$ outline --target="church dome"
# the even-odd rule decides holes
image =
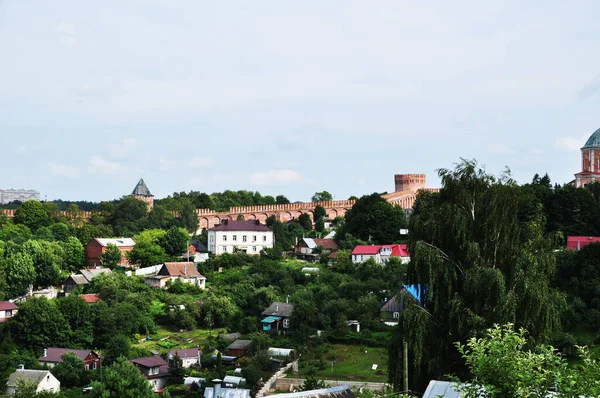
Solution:
[[[592,134],[586,142],[583,148],[581,149],[590,148],[596,148],[600,147],[600,129],[598,129]]]

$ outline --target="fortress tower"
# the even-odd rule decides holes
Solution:
[[[141,178],[135,187],[130,196],[143,201],[147,203],[149,210],[153,208],[154,201],[154,197],[149,190],[143,179]]]
[[[426,184],[426,174],[394,174],[395,192],[409,191],[414,192],[418,191],[420,189],[424,189]]]

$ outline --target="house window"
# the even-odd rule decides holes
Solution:
[[[227,235],[223,235],[223,241],[227,241]]]
[[[290,320],[287,318],[286,317],[283,321],[283,327],[285,328],[289,328],[289,326]]]
[[[11,317],[12,315],[12,310],[6,310],[5,313],[5,317]]]
[[[95,361],[92,365],[92,369],[97,369],[97,364]]]
[[[253,252],[256,252],[257,250],[256,246],[253,246],[252,249]]]
[[[267,241],[267,237],[265,234],[263,237],[263,242],[266,242]]]
[[[247,236],[245,235],[243,235],[242,240],[244,242],[248,241],[247,240]]]
[[[399,312],[393,312],[393,318],[395,319],[399,319],[399,314],[400,316]]]
[[[237,241],[237,235],[233,235],[233,241]]]
[[[89,364],[86,364],[85,367],[86,370],[89,370]]]
[[[253,235],[252,240],[254,242],[258,241],[257,240],[257,236],[255,235]],[[599,161],[600,163],[600,158]]]

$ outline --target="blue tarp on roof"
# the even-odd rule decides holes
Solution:
[[[404,288],[420,302],[421,302],[421,294],[423,293],[423,289],[419,289],[421,288],[417,285],[404,285]]]
[[[269,316],[265,318],[260,322],[263,323],[267,323],[269,324],[274,322],[277,321],[281,320],[281,317],[277,316]]]

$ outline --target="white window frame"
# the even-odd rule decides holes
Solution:
[[[265,235],[263,235],[263,242],[266,242],[267,240],[267,236]]]
[[[237,241],[237,235],[233,235],[232,239],[233,241]]]
[[[242,237],[242,242],[247,242],[247,237],[248,236],[244,235]]]
[[[223,237],[223,241],[226,242],[227,240],[227,235],[224,234]]]
[[[256,242],[257,240],[257,236],[255,235],[253,235],[252,240],[252,242]],[[600,158],[599,161],[600,163]]]

